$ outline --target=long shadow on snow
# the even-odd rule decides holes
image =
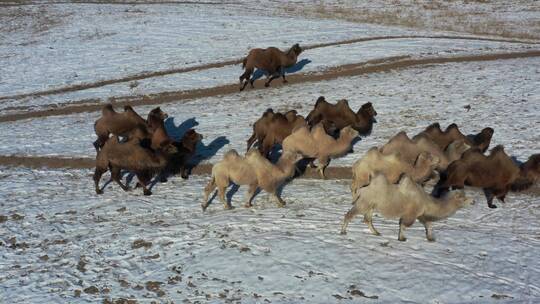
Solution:
[[[290,67],[285,69],[285,74],[290,74],[295,73],[302,70],[306,65],[312,62],[311,60],[307,59],[301,59],[303,60],[299,61],[294,65]],[[262,77],[263,76],[268,74],[266,70],[258,69],[253,73],[252,78],[253,82],[254,81]]]

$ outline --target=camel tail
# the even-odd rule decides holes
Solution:
[[[531,187],[534,183],[530,180],[526,178],[520,177],[512,184],[511,185],[511,189],[513,192],[517,192],[526,190]]]
[[[242,61],[242,69],[245,69],[247,62],[247,57],[245,57]]]
[[[253,133],[249,139],[247,141],[247,147],[246,151],[248,151],[256,140],[256,134],[254,131]]]

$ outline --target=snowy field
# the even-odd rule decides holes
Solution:
[[[295,109],[306,117],[318,96],[323,95],[331,103],[345,97],[355,111],[365,102],[372,102],[378,114],[372,134],[358,142],[354,148],[355,152],[343,158],[332,161],[332,165],[349,166],[371,147],[381,145],[402,129],[414,135],[433,122],[439,122],[443,127],[455,122],[466,134],[476,133],[488,126],[495,128],[492,145],[503,144],[507,152],[523,160],[540,150],[540,134],[527,127],[540,124],[540,58],[471,63],[443,64],[313,83],[290,85],[262,90],[244,92],[218,97],[203,98],[185,102],[159,105],[172,117],[166,123],[169,133],[179,136],[189,127],[193,127],[205,137],[198,151],[205,154],[206,160],[213,163],[221,159],[222,155],[231,148],[244,152],[246,141],[252,133],[251,126],[269,106],[280,111]],[[95,157],[93,122],[99,117],[99,113],[84,113],[38,118],[0,124],[0,155],[58,156],[69,157]],[[145,106],[135,108],[140,113],[145,115],[155,106]],[[467,105],[471,106],[470,111],[463,109]]]
[[[467,188],[466,194],[477,202],[448,219],[434,224],[435,242],[426,242],[423,225],[417,223],[407,231],[407,242],[397,242],[398,222],[375,216],[374,224],[383,236],[372,236],[360,217],[354,218],[345,236],[339,234],[342,218],[351,206],[350,180],[322,180],[294,179],[282,189],[286,207],[278,209],[267,193],[258,193],[251,209],[243,208],[245,187],[228,192],[235,210],[226,211],[216,198],[204,213],[200,206],[209,176],[172,177],[167,183],[156,183],[149,198],[138,189],[125,193],[115,183],[108,184],[102,197],[93,192],[92,170],[0,167],[0,303],[132,303],[227,303],[540,303],[540,215],[538,191],[508,195],[507,204],[497,203],[499,209],[488,209],[481,191]],[[221,63],[242,58],[251,47],[335,44],[306,50],[292,73],[330,75],[348,64],[382,62],[400,56],[416,59],[539,51],[539,41],[523,43],[481,40],[485,38],[537,39],[540,8],[535,1],[404,1],[380,0],[374,1],[326,0],[313,3],[302,0],[273,1],[243,0],[193,4],[174,0],[164,4],[81,4],[26,1],[24,5],[0,5],[0,116],[61,107],[66,104],[103,102],[113,98],[201,89],[236,83],[241,71],[240,66]],[[372,102],[378,114],[372,134],[357,142],[352,153],[329,164],[348,168],[372,146],[380,146],[402,129],[413,135],[432,123],[456,123],[464,133],[473,134],[488,126],[495,129],[491,147],[502,143],[507,153],[523,161],[540,149],[540,56],[528,58],[424,65],[311,82],[280,84],[270,88],[158,104],[170,115],[165,127],[177,139],[190,127],[205,135],[197,150],[198,161],[215,164],[232,147],[243,153],[254,123],[269,106],[279,111],[295,109],[305,117],[321,94],[331,103],[346,97],[354,111],[367,101]],[[0,123],[0,156],[95,157],[93,124],[99,112],[56,115]],[[71,92],[19,98],[13,96],[162,72],[163,76],[146,77]],[[134,107],[143,117],[156,105]],[[191,72],[166,72],[195,67]],[[367,41],[343,43],[360,37]],[[394,21],[385,18],[388,14],[397,16]],[[441,35],[460,39],[432,38]]]
[[[347,182],[297,180],[284,187],[283,197],[288,203],[287,208],[277,208],[264,192],[257,196],[252,209],[241,208],[245,189],[241,188],[232,197],[236,209],[227,212],[215,201],[204,214],[200,209],[201,193],[208,177],[192,177],[187,182],[177,178],[156,187],[152,197],[143,197],[138,190],[127,194],[110,185],[100,198],[91,191],[91,171],[38,171],[0,168],[0,177],[5,188],[2,192],[2,215],[8,217],[2,225],[2,242],[0,248],[0,301],[7,303],[60,303],[85,302],[100,303],[104,299],[134,298],[145,304],[152,299],[162,303],[194,302],[289,303],[345,303],[370,302],[379,303],[536,303],[540,298],[538,247],[540,232],[537,222],[540,215],[536,198],[523,195],[511,195],[506,204],[495,210],[488,209],[483,198],[474,192],[477,203],[458,212],[454,217],[433,225],[437,242],[427,242],[420,223],[407,230],[408,242],[397,242],[398,223],[376,217],[374,223],[383,236],[372,236],[360,217],[353,221],[346,236],[339,235],[341,219],[350,206]]]

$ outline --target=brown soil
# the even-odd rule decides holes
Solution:
[[[349,64],[331,68],[321,73],[302,73],[290,75],[288,79],[290,83],[304,83],[315,82],[334,79],[341,77],[347,77],[365,74],[395,70],[418,66],[437,64],[483,61],[487,61],[533,57],[540,57],[540,50],[530,50],[532,51],[488,54],[476,55],[469,55],[413,59],[406,56],[401,56],[375,60],[353,64]],[[129,96],[115,99],[114,105],[119,106],[130,105],[134,106],[158,104],[170,102],[183,102],[190,100],[199,98],[217,96],[237,93],[239,89],[238,84],[231,84],[210,88],[189,90],[185,91],[166,92],[144,96]],[[75,105],[77,104],[64,107],[38,111],[0,116],[0,122],[14,121],[31,118],[53,116],[66,115],[76,113],[91,112],[98,111],[102,108],[102,104],[93,104]],[[255,83],[255,89],[265,89],[261,80]],[[282,86],[278,81],[274,86]]]
[[[118,83],[128,82],[167,75],[218,68],[230,65],[239,64],[242,58],[185,68],[177,68],[151,72],[145,72],[118,78],[98,81],[91,83],[86,83],[74,85],[53,89],[30,93],[7,96],[0,96],[0,100],[13,99],[17,99],[58,94],[95,88]],[[443,35],[435,36],[408,35],[406,36],[384,36],[360,38],[342,41],[310,45],[303,47],[306,49],[313,49],[339,45],[344,45],[362,42],[381,40],[404,39],[416,39],[420,38],[427,39],[447,39],[485,41],[533,44],[540,44],[540,42],[528,40],[507,39],[499,38],[488,38],[464,36],[447,36]]]

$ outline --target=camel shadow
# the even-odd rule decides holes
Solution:
[[[216,153],[220,150],[226,145],[231,142],[224,136],[219,136],[206,145],[202,142],[198,142],[196,149],[196,153],[191,159],[188,163],[192,167],[196,166],[202,162],[211,158],[216,155]]]
[[[184,121],[177,126],[176,126],[174,121],[174,117],[168,117],[164,122],[164,124],[167,134],[176,141],[179,141],[188,130],[194,127],[199,125],[199,123],[197,122],[195,117],[190,118]]]
[[[295,73],[301,70],[308,64],[312,62],[311,60],[307,59],[303,59],[299,61],[294,65],[290,67],[285,69],[285,74],[290,74]],[[252,77],[252,81],[254,81],[262,77],[263,76],[268,74],[267,70],[258,69],[253,73]]]

